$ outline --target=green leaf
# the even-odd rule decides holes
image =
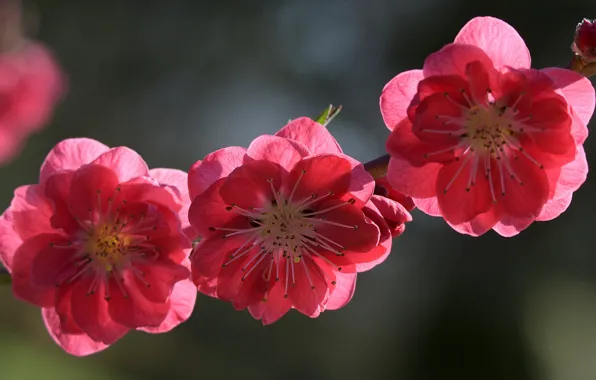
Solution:
[[[324,126],[326,126],[338,115],[342,108],[342,106],[341,105],[336,107],[330,104],[315,120],[315,121]]]

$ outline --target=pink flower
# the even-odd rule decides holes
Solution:
[[[401,73],[385,86],[380,101],[383,118],[391,133],[386,146],[391,157],[387,178],[396,190],[412,197],[417,207],[428,215],[441,216],[458,232],[478,236],[492,229],[504,236],[514,236],[536,220],[543,221],[553,219],[565,211],[571,202],[572,194],[585,181],[588,168],[582,145],[588,134],[586,126],[592,116],[595,100],[594,89],[586,78],[572,71],[556,68],[536,70],[530,68],[530,56],[523,40],[511,26],[496,18],[482,17],[467,22],[453,42],[427,58],[422,69]]]
[[[55,105],[64,91],[64,78],[51,52],[45,47],[39,43],[27,42],[23,46],[0,54],[0,163],[6,163],[17,154],[25,139],[32,133],[43,127],[48,121]]]
[[[391,232],[392,237],[400,236],[405,231],[405,223],[412,221],[412,217],[409,212],[416,208],[412,199],[397,191],[389,184],[386,176],[380,178],[376,179],[376,184],[374,194],[371,201],[376,205],[388,226]]]
[[[53,339],[68,353],[79,356],[88,355],[106,348],[132,329],[155,333],[169,331],[189,317],[194,306],[196,290],[190,279],[188,258],[190,243],[183,230],[188,224],[184,205],[189,203],[185,172],[169,169],[149,169],[139,154],[125,147],[110,148],[92,139],[69,139],[61,142],[50,152],[41,168],[39,184],[22,186],[16,189],[11,205],[0,218],[0,258],[12,275],[13,291],[16,297],[41,307],[44,321]]]
[[[191,257],[193,279],[201,292],[231,302],[237,310],[248,308],[253,317],[267,324],[275,322],[292,308],[310,317],[317,317],[321,311],[338,309],[349,302],[355,290],[356,273],[372,268],[386,258],[391,249],[391,232],[373,201],[374,180],[359,162],[343,154],[338,144],[324,127],[308,118],[300,118],[291,122],[273,136],[263,135],[254,140],[248,148],[230,147],[211,153],[192,167],[189,173],[189,185],[192,202],[189,213],[190,223],[203,238]]]
[[[572,46],[572,50],[587,62],[596,62],[596,20],[583,19],[577,26],[574,39]]]

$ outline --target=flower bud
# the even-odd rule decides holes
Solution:
[[[583,21],[577,25],[573,44],[572,45],[572,50],[577,54],[585,61],[589,63],[596,62],[596,20],[583,19]]]

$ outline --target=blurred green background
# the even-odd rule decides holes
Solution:
[[[424,58],[450,41],[471,17],[488,14],[506,20],[520,32],[531,50],[534,68],[567,64],[574,27],[584,17],[596,17],[594,0],[477,2],[472,0],[214,1],[107,1],[40,0],[25,3],[40,16],[37,37],[53,47],[69,77],[70,89],[48,129],[32,137],[19,158],[1,169],[0,203],[6,208],[16,186],[36,182],[40,164],[51,147],[65,137],[89,136],[112,146],[125,145],[137,150],[152,167],[172,167],[185,169],[211,151],[229,145],[247,145],[257,135],[276,132],[288,119],[306,115],[315,116],[329,103],[344,105],[344,110],[329,127],[347,153],[365,162],[383,154],[387,132],[377,104],[383,85],[401,71],[421,67]],[[38,309],[14,299],[8,286],[0,288],[0,380],[191,379],[390,379],[475,380],[508,379],[587,380],[596,379],[596,287],[595,178],[593,174],[577,193],[569,210],[553,222],[535,224],[516,238],[504,239],[491,232],[479,239],[456,234],[441,220],[417,212],[385,264],[359,276],[357,294],[347,307],[312,320],[293,311],[273,326],[263,327],[246,312],[237,312],[228,304],[200,296],[192,319],[169,334],[155,335],[133,332],[104,352],[81,360],[67,355],[52,342],[44,328]],[[588,159],[596,163],[596,140],[591,136],[586,144]]]

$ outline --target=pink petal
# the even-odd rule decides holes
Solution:
[[[423,68],[423,73],[425,78],[442,75],[457,75],[467,80],[466,69],[468,63],[478,61],[488,70],[493,68],[493,63],[483,50],[475,46],[470,45],[448,44],[439,51],[431,54],[425,60]]]
[[[357,272],[363,272],[371,269],[385,261],[391,252],[392,242],[392,235],[393,231],[390,229],[389,225],[385,219],[387,217],[381,211],[383,208],[387,213],[399,212],[398,209],[394,209],[394,207],[399,207],[390,203],[397,203],[380,196],[374,195],[363,210],[364,214],[374,222],[379,228],[380,232],[379,245],[367,253],[368,260],[359,260],[355,266]]]
[[[64,140],[56,145],[49,153],[44,162],[41,168],[40,177],[40,183],[44,183],[50,174],[62,170],[75,170],[86,164],[90,163],[103,153],[107,152],[109,148],[103,144],[95,140],[87,138],[73,138]]]
[[[22,240],[25,240],[36,235],[44,233],[53,233],[54,231],[50,223],[50,219],[52,215],[52,207],[44,195],[43,188],[39,185],[27,185],[19,187],[15,190],[13,199],[10,208],[12,212],[13,220],[13,227],[15,231]]]
[[[348,187],[348,191],[342,199],[347,201],[351,198],[355,198],[355,206],[360,208],[364,207],[374,193],[375,185],[374,179],[370,173],[365,169],[362,163],[349,156],[342,154],[335,154],[349,161],[352,169],[350,183]]]
[[[235,220],[240,218],[239,214],[234,212],[228,211],[226,202],[221,198],[220,191],[226,180],[225,178],[219,180],[194,199],[189,209],[189,221],[198,234],[204,238],[214,233],[213,228],[226,226]],[[241,218],[243,221],[247,218]]]
[[[313,194],[319,197],[323,196],[329,193],[340,194],[345,194],[351,182],[351,165],[349,161],[335,155],[323,153],[318,155],[308,157],[298,162],[289,174],[289,185],[290,193],[288,202],[302,203],[306,199],[311,198]]]
[[[12,263],[15,252],[22,243],[22,241],[16,232],[13,227],[13,218],[12,211],[9,207],[0,217],[0,262],[10,273],[12,270]]]
[[[518,234],[522,231],[526,229],[535,220],[534,216],[522,217],[509,217],[509,216],[496,223],[493,228],[497,233],[504,237],[512,237]]]
[[[216,181],[221,178],[228,176],[231,172],[242,164],[246,153],[246,149],[241,147],[227,147],[208,154],[202,161],[197,161],[190,169],[188,175],[188,185],[191,200],[206,190]]]
[[[247,307],[251,315],[256,319],[261,319],[263,325],[268,325],[274,323],[287,313],[291,309],[292,305],[289,299],[283,296],[285,295],[284,286],[278,281],[271,289],[267,295],[267,300],[256,304],[252,304]]]
[[[393,130],[396,125],[403,119],[408,117],[407,110],[418,90],[418,83],[425,78],[422,70],[410,70],[399,74],[386,84],[382,92],[380,100],[380,106],[383,119],[388,129]]]
[[[523,186],[515,179],[513,179],[509,176],[504,176],[505,190],[504,188],[505,195],[499,198],[502,203],[505,214],[516,221],[509,223],[517,226],[525,223],[527,218],[533,220],[539,215],[542,208],[548,199],[549,191],[549,184],[545,171],[529,160],[522,156],[517,160],[509,160],[513,171],[523,182]],[[519,219],[524,219],[520,224]]]
[[[347,305],[352,298],[355,292],[357,275],[354,273],[347,273],[335,272],[335,278],[336,284],[330,295],[325,308],[327,310],[337,310]]]
[[[35,285],[51,287],[64,282],[77,273],[81,268],[77,266],[77,262],[83,258],[78,254],[79,248],[68,248],[70,241],[61,236],[57,236],[46,246],[40,248],[31,263],[30,274],[30,282]]]
[[[147,165],[140,155],[131,149],[126,147],[116,147],[102,154],[91,163],[109,168],[115,173],[120,182],[124,182],[137,177],[148,176],[148,169]]]
[[[143,278],[136,277],[137,287],[145,297],[150,301],[158,303],[165,303],[171,295],[174,285],[180,281],[188,279],[190,275],[190,271],[184,266],[171,261],[163,259],[144,263],[140,262],[134,266],[144,274]]]
[[[457,225],[448,223],[453,229],[460,233],[469,235],[474,236],[480,236],[492,229],[498,222],[502,214],[501,208],[497,207],[492,207],[488,212],[477,215],[474,219]]]
[[[96,213],[103,214],[110,203],[109,198],[113,196],[115,190],[118,186],[118,179],[116,173],[111,169],[107,167],[94,164],[89,164],[76,171],[72,179],[71,185],[68,197],[68,202],[71,209],[71,214],[83,220],[89,219],[91,213]]]
[[[78,222],[71,212],[68,201],[68,197],[75,171],[68,171],[62,171],[54,173],[48,177],[45,183],[45,195],[51,203],[53,214],[50,218],[51,227],[58,229],[62,229],[68,234],[76,234],[81,228]]]
[[[227,178],[221,187],[219,192],[224,202],[228,205],[235,205],[244,209],[259,208],[275,199],[274,189],[279,192],[282,184],[282,178],[287,177],[287,172],[276,163],[263,160],[251,160],[233,171]]]
[[[311,154],[332,153],[342,153],[341,148],[335,139],[324,126],[307,117],[301,117],[290,122],[274,135],[280,137],[297,141],[307,147]]]
[[[72,288],[72,292],[64,295],[70,297],[72,317],[75,323],[93,340],[109,345],[114,343],[126,334],[130,329],[113,321],[108,312],[108,307],[109,301],[104,300],[105,288],[105,284],[101,281],[95,293],[89,295],[89,291],[94,281],[94,277],[87,277],[74,282]]]
[[[552,220],[556,218],[569,208],[573,195],[572,193],[568,193],[560,198],[551,199],[545,204],[536,220],[539,221],[547,221]]]
[[[348,204],[314,216],[310,219],[315,225],[318,233],[331,240],[350,251],[363,253],[369,251],[378,245],[380,234],[379,227],[364,216],[363,211],[352,205]],[[323,202],[315,212],[325,210],[343,202],[336,200],[331,200]],[[345,226],[339,226],[318,221],[322,218],[320,215],[324,216],[326,222],[327,221],[344,225]]]
[[[566,194],[573,192],[579,189],[582,184],[586,181],[589,168],[585,152],[583,146],[579,145],[578,144],[575,159],[571,162],[561,167],[560,173],[557,179],[555,191],[553,198],[559,198]]]
[[[442,213],[439,207],[437,197],[432,197],[428,198],[413,198],[413,202],[414,202],[416,207],[423,212],[428,215],[436,217],[441,217]]]
[[[325,298],[327,291],[327,284],[324,276],[316,263],[315,264],[311,258],[303,257],[301,261],[297,263],[290,261],[290,268],[293,264],[294,270],[294,279],[290,278],[290,284],[288,294],[292,304],[298,311],[308,316],[315,317],[319,312],[319,307]]]
[[[193,280],[197,281],[201,277],[212,278],[218,276],[224,262],[229,260],[229,256],[234,253],[237,249],[241,247],[246,239],[238,235],[228,238],[222,238],[221,233],[218,235],[214,235],[209,238],[202,240],[196,247],[191,258]]]
[[[179,282],[175,285],[169,300],[170,305],[170,309],[164,321],[158,327],[142,327],[137,329],[150,333],[163,333],[168,332],[187,320],[191,315],[193,311],[197,294],[196,288],[191,280],[184,280]]]
[[[236,310],[242,310],[251,305],[261,302],[267,292],[270,282],[263,279],[262,271],[265,269],[265,261],[260,262],[258,267],[254,269],[247,275],[247,270],[253,266],[258,262],[258,258],[253,260],[254,257],[259,254],[257,250],[253,250],[251,253],[224,266],[221,270],[218,280],[217,291],[218,289],[217,297],[223,300],[230,301]],[[283,274],[280,269],[280,276]]]
[[[431,120],[436,121],[435,115],[430,112],[422,112],[418,118],[416,131],[409,119],[404,119],[391,133],[386,143],[386,149],[392,158],[402,158],[408,160],[411,165],[419,167],[435,162],[447,163],[452,161],[455,156],[455,149],[448,150],[457,145],[459,141],[456,137],[447,135],[442,136],[437,139],[429,137],[432,134],[426,134],[425,138],[421,140],[420,136],[423,132],[420,131],[421,122]],[[441,106],[431,100],[430,104],[434,106]],[[428,153],[439,152],[443,153],[436,153],[431,156]],[[444,98],[444,95],[438,95]]]
[[[574,112],[586,127],[593,114],[596,102],[595,90],[589,79],[573,71],[560,68],[553,67],[539,70],[549,76],[554,83],[555,88],[560,89]]]
[[[524,41],[513,27],[501,20],[491,17],[476,17],[468,22],[460,31],[456,37],[454,42],[457,44],[466,44],[476,46],[486,52],[497,68],[505,66],[510,66],[516,68],[530,68],[531,62],[530,54]]]
[[[69,334],[62,331],[60,327],[60,319],[53,308],[44,308],[42,311],[42,315],[45,325],[49,332],[52,338],[63,350],[72,355],[81,357],[93,354],[101,351],[110,346],[103,343],[95,341],[85,334]]]
[[[124,281],[120,284],[126,293],[124,295],[120,286],[115,283],[121,279],[112,279],[109,283],[109,293],[111,298],[108,307],[109,314],[115,322],[130,328],[135,328],[149,326],[158,326],[163,323],[168,313],[170,308],[168,303],[155,303],[150,301],[145,298],[138,288],[133,274],[129,272],[125,272],[123,276]]]
[[[482,165],[477,165],[476,182],[474,186],[468,186],[470,176],[472,176],[471,168],[473,167],[471,162],[463,162],[460,160],[444,166],[439,172],[436,184],[436,192],[439,205],[443,217],[451,224],[459,224],[467,222],[473,219],[478,215],[489,211],[493,204],[489,184],[489,180],[485,178]],[[494,184],[500,183],[497,180],[493,179]],[[462,165],[466,165],[464,169],[460,171]]]
[[[536,220],[541,221],[546,221],[551,220],[557,217],[569,207],[572,197],[572,193],[578,189],[586,181],[588,170],[588,165],[583,146],[578,146],[576,158],[573,162],[563,166],[560,170],[554,173],[555,188],[552,198],[548,200],[542,209]],[[548,169],[545,173],[550,177]]]
[[[277,136],[262,135],[262,136],[256,138],[250,145],[247,151],[248,156],[256,160],[263,160],[278,164],[289,172],[297,162],[310,154],[309,149],[300,142]]]
[[[391,157],[388,168],[387,178],[391,186],[397,191],[414,198],[428,198],[436,195],[436,183],[438,174],[443,165],[438,163],[428,163],[420,167],[416,167],[410,164],[406,159],[399,157]]]
[[[41,234],[24,241],[14,254],[12,266],[12,287],[15,297],[29,302],[42,307],[54,307],[55,286],[40,286],[31,282],[31,269],[32,263],[38,253],[48,247],[50,243],[62,238],[60,235],[48,234]]]
[[[403,223],[412,221],[412,216],[405,208],[401,203],[392,200],[388,198],[376,195],[371,196],[371,202],[375,205],[378,210],[383,218],[389,220]]]
[[[149,170],[149,176],[158,182],[160,186],[166,188],[175,198],[175,202],[181,205],[178,215],[182,223],[182,228],[184,229],[189,227],[190,225],[188,221],[188,210],[190,206],[190,200],[188,190],[188,176],[186,172],[177,169],[159,168]]]

